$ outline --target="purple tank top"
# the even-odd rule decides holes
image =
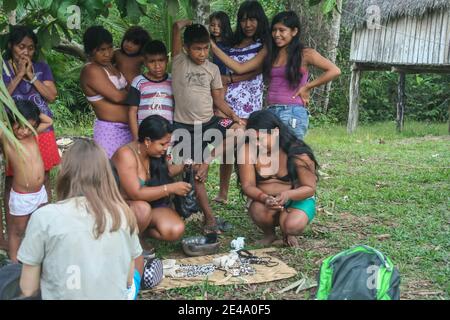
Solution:
[[[277,104],[282,105],[291,105],[295,104],[300,105],[304,105],[304,104],[301,98],[297,96],[295,99],[292,98],[298,89],[306,84],[308,80],[308,70],[305,68],[299,68],[302,75],[299,86],[293,90],[290,86],[288,80],[285,76],[285,66],[280,66],[278,67],[272,67],[271,74],[271,78],[269,87],[268,91],[267,100],[268,105],[273,105]]]

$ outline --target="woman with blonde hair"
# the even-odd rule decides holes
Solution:
[[[23,295],[32,296],[41,288],[42,299],[127,299],[127,287],[132,286],[135,269],[135,258],[141,270],[143,261],[141,257],[142,249],[139,243],[137,223],[134,215],[119,193],[106,153],[92,140],[80,139],[65,153],[57,180],[56,190],[58,202],[38,209],[30,219],[18,256],[19,261],[23,262],[23,267],[20,285]]]

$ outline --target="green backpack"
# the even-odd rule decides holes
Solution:
[[[318,277],[318,289],[316,295],[316,299],[321,300],[399,300],[400,294],[400,275],[390,259],[377,250],[371,247],[363,245],[358,245],[329,257],[323,261]]]

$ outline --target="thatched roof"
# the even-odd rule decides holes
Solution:
[[[371,5],[375,5],[380,8],[381,22],[385,21],[389,19],[394,19],[401,16],[422,16],[427,12],[445,8],[450,10],[450,0],[348,0],[344,3],[343,18],[343,22],[347,27],[354,28],[359,28],[365,25],[366,18],[367,14],[366,11]]]

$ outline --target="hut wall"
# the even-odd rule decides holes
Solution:
[[[385,21],[379,29],[369,29],[365,27],[353,30],[352,40],[350,60],[354,62],[363,62],[384,64],[415,65],[450,65],[450,9],[443,9],[430,12],[422,17],[414,16],[406,16],[396,19]]]

